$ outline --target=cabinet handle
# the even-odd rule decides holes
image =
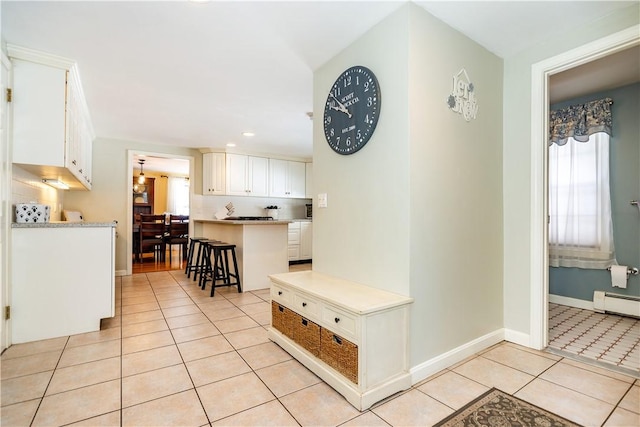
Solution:
[[[76,160],[73,160],[72,163],[74,165],[76,165]]]
[[[80,171],[78,172],[83,173],[83,170],[81,169],[78,170]]]
[[[335,323],[339,323],[340,319],[341,318],[338,317],[334,318]]]
[[[278,291],[278,295],[282,295],[282,291]]]
[[[305,302],[303,302],[302,305],[304,307],[306,307],[307,303]]]

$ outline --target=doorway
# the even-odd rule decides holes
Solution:
[[[532,347],[540,350],[546,348],[549,342],[548,328],[549,324],[548,229],[547,219],[548,215],[547,197],[548,193],[547,168],[547,144],[532,144],[531,159],[531,242],[532,248],[530,285],[531,295],[530,342]],[[640,44],[639,25],[627,29],[538,63],[532,65],[532,114],[531,141],[546,141],[548,133],[549,93],[549,80],[550,76],[624,50]]]
[[[128,179],[127,203],[128,211],[127,218],[132,218],[126,224],[127,240],[127,274],[144,273],[184,268],[180,251],[178,246],[174,246],[170,257],[168,251],[163,260],[143,256],[139,260],[135,255],[134,216],[140,209],[144,209],[144,213],[162,214],[191,212],[194,189],[193,183],[194,169],[194,158],[190,156],[183,156],[164,153],[128,150]],[[181,180],[188,183],[188,199],[186,208],[177,207],[168,195],[169,180]],[[145,176],[146,184],[140,186],[137,181],[141,172]],[[193,224],[189,221],[189,235],[193,234]],[[141,166],[138,160],[144,160]],[[183,201],[179,206],[185,205]]]

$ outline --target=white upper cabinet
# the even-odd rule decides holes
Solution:
[[[203,188],[202,186],[203,195],[224,195],[226,189],[225,180],[226,182],[225,170],[226,164],[225,153],[204,153],[202,157],[203,159]]]
[[[267,158],[250,156],[238,154],[226,154],[226,195],[251,196],[268,196],[268,183],[269,159]]]
[[[306,170],[303,162],[274,159],[270,159],[269,164],[269,196],[276,197],[304,198],[306,194],[305,181]]]
[[[306,163],[305,166],[306,175],[305,186],[305,190],[306,198],[313,198],[313,186],[312,182],[313,170],[313,163]]]
[[[12,95],[13,117],[13,162],[44,178],[54,178],[61,179],[73,189],[91,189],[91,162],[94,133],[76,65],[73,61],[52,55],[12,45],[6,45],[13,68],[13,90]]]

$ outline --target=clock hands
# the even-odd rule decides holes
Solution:
[[[352,115],[344,105],[332,94],[331,95],[338,105],[338,107],[336,107],[332,105],[330,105],[330,108],[336,110],[336,111],[340,111],[346,114],[350,119],[352,116]]]

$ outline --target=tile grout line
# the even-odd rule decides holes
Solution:
[[[197,397],[201,407],[209,425],[212,425],[212,421],[209,417],[199,392],[198,391],[190,371],[186,365],[184,358],[173,333],[173,329],[170,327],[164,312],[161,307],[160,309],[162,314],[175,345],[177,351],[182,361],[183,366],[193,386],[193,390]],[[173,279],[181,290],[186,293],[191,301],[195,304],[198,309],[203,314],[201,309],[193,299],[192,296],[185,291],[184,290],[181,284],[177,281],[173,275],[169,274]],[[211,321],[211,320],[207,318],[208,321],[215,327]],[[156,295],[157,300],[157,296],[154,289],[154,295]],[[178,392],[177,394],[182,392]]]

